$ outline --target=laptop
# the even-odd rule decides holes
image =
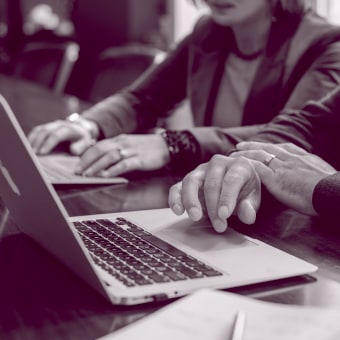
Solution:
[[[0,95],[0,124],[2,131],[0,135],[0,190],[2,198],[19,228],[69,268],[113,304],[131,305],[179,297],[204,287],[224,289],[302,275],[315,271],[317,267],[260,241],[243,235],[230,228],[222,235],[214,232],[207,220],[193,223],[185,216],[176,216],[169,208],[83,216],[69,217],[54,188],[48,180],[7,102]]]

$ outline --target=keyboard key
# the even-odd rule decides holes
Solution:
[[[138,285],[145,285],[175,281],[222,275],[220,272],[189,255],[146,231],[123,218],[119,218],[114,222],[106,219],[92,220],[80,222],[75,222],[74,224],[96,264],[116,278],[123,284],[128,287],[132,287]]]

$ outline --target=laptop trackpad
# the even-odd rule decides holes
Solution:
[[[254,242],[252,242],[239,233],[230,228],[223,234],[216,233],[210,223],[207,219],[197,222],[192,222],[188,219],[185,219],[164,228],[157,232],[161,237],[164,237],[168,240],[173,241],[173,245],[182,244],[195,250],[201,252],[207,252],[238,248],[253,246],[258,245]]]

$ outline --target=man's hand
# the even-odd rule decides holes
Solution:
[[[279,144],[272,144],[253,142],[242,142],[236,146],[239,151],[232,154],[234,158],[242,157],[246,157],[253,160],[253,164],[262,182],[270,193],[283,204],[299,212],[310,215],[316,215],[312,202],[313,191],[317,183],[323,178],[337,172],[333,167],[319,157],[309,153],[291,143]]]
[[[233,158],[219,155],[215,155],[209,162],[200,165],[195,169],[184,177],[183,181],[178,183],[171,187],[169,195],[169,205],[175,214],[181,215],[186,210],[190,218],[194,221],[201,219],[204,214],[207,214],[214,228],[218,232],[224,232],[227,228],[227,219],[235,212],[241,221],[247,224],[255,223],[256,213],[259,207],[261,199],[261,186],[259,178],[251,161],[245,158]]]

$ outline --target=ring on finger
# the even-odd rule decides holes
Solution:
[[[127,158],[128,155],[127,154],[126,150],[121,147],[117,148],[117,151],[119,155],[120,160]]]
[[[276,155],[272,154],[270,154],[267,158],[263,160],[263,164],[269,167],[270,164],[273,160],[274,159],[276,158]]]

